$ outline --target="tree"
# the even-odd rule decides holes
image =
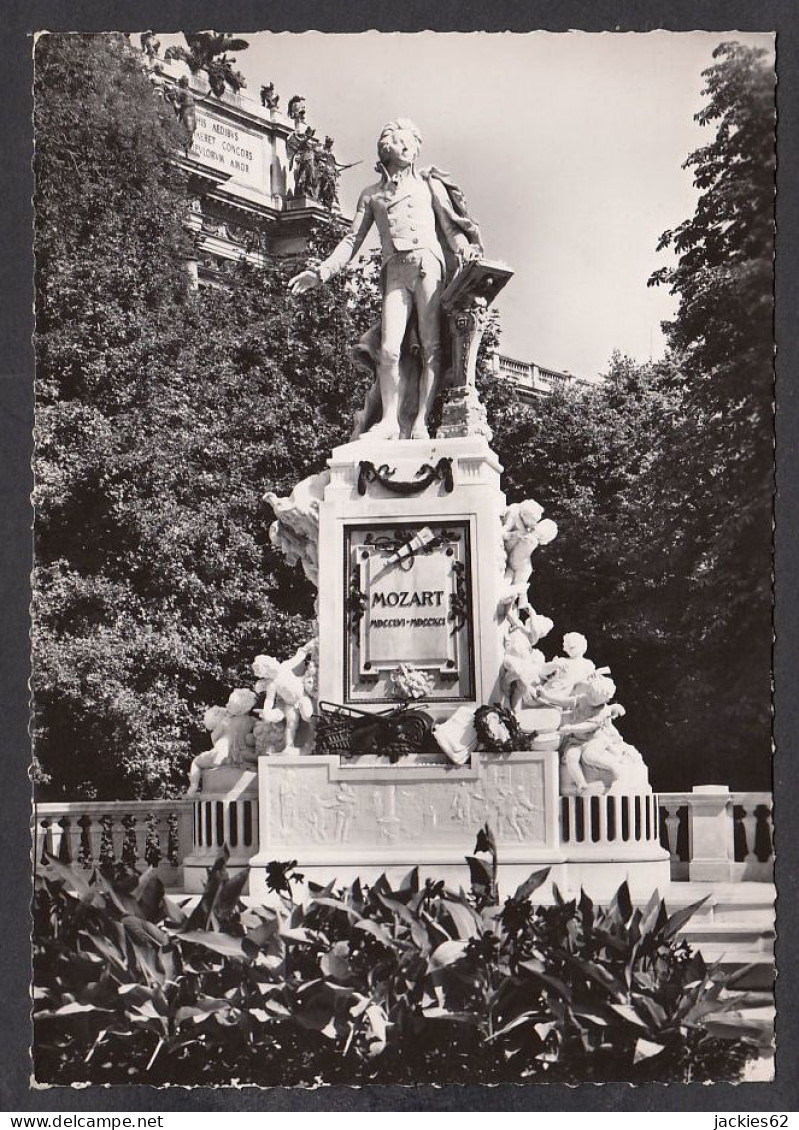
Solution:
[[[34,640],[35,750],[53,791],[66,795],[158,795],[180,786],[190,757],[207,738],[198,725],[206,704],[226,700],[232,686],[253,680],[249,665],[258,652],[279,653],[308,638],[314,602],[308,585],[275,554],[267,536],[272,514],[262,497],[268,488],[284,494],[307,473],[321,469],[330,447],[346,439],[348,419],[363,390],[348,363],[346,344],[358,336],[374,309],[374,285],[354,275],[297,303],[285,290],[295,263],[273,262],[264,272],[238,266],[225,289],[189,293],[184,261],[190,252],[182,223],[188,203],[169,160],[178,143],[172,115],[160,106],[136,59],[119,38],[51,36],[37,47],[37,500]],[[319,254],[335,235],[329,222],[317,236]]]
[[[236,93],[246,87],[246,81],[240,72],[233,70],[235,61],[227,56],[228,51],[236,52],[246,50],[250,44],[247,40],[234,38],[223,32],[201,32],[197,33],[185,33],[188,49],[178,46],[168,48],[165,57],[169,59],[178,59],[186,62],[193,75],[203,71],[207,76],[211,90],[218,98],[222,96],[227,85]]]
[[[494,432],[493,445],[504,467],[503,487],[510,502],[533,496],[558,524],[558,538],[536,555],[531,597],[536,610],[553,618],[556,627],[544,643],[547,654],[559,651],[562,634],[577,630],[588,636],[589,653],[598,665],[609,665],[627,714],[622,727],[626,738],[641,748],[657,784],[674,788],[674,764],[664,672],[674,666],[663,611],[650,577],[643,574],[637,555],[657,525],[659,514],[641,488],[649,480],[661,449],[668,449],[679,419],[677,396],[667,364],[640,365],[616,352],[602,381],[557,389],[533,403],[524,403],[506,382],[485,382],[482,393]]]
[[[662,363],[641,366],[616,354],[602,382],[591,388],[557,392],[531,409],[497,386],[486,393],[498,453],[506,468],[504,484],[510,499],[535,496],[558,523],[560,533],[538,565],[532,595],[537,608],[556,619],[556,633],[573,628],[586,632],[596,662],[610,664],[626,710],[623,733],[643,751],[658,787],[680,788],[717,779],[739,789],[769,787],[771,603],[772,379],[772,295],[774,131],[773,74],[762,52],[724,43],[714,53],[718,62],[706,72],[708,101],[698,120],[719,125],[714,140],[687,158],[700,192],[695,215],[661,238],[660,247],[677,249],[677,263],[656,273],[651,282],[669,285],[680,300],[674,321],[667,325],[670,352]]]
[[[664,516],[658,534],[645,550],[644,563],[661,561],[661,583],[675,598],[669,625],[675,646],[691,655],[697,675],[675,680],[686,717],[683,735],[694,752],[715,750],[718,771],[729,767],[729,750],[739,750],[742,762],[734,766],[742,786],[765,783],[770,747],[771,554],[773,467],[773,292],[775,135],[774,70],[764,51],[725,42],[714,51],[715,64],[705,71],[707,104],[697,117],[704,126],[718,123],[714,139],[687,158],[699,195],[694,215],[662,236],[659,247],[677,251],[677,264],[657,271],[649,282],[668,285],[679,300],[676,318],[665,325],[681,401],[682,424],[671,449],[661,453],[656,492]]]

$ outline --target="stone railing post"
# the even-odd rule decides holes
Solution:
[[[694,786],[691,795],[688,809],[689,831],[689,862],[688,877],[690,881],[729,881],[734,878],[734,842],[733,799],[727,786],[717,785]]]

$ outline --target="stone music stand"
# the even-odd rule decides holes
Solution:
[[[437,435],[446,438],[483,434],[490,442],[492,434],[475,387],[476,360],[480,343],[487,323],[490,304],[513,275],[513,271],[499,263],[482,260],[471,260],[461,267],[442,295],[442,307],[448,320],[452,341],[453,359],[451,383],[446,391],[441,424]]]

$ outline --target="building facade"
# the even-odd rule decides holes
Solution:
[[[555,389],[584,384],[584,378],[578,377],[568,372],[562,372],[541,366],[534,362],[521,361],[499,353],[494,356],[494,372],[497,377],[506,379],[512,383],[521,398],[531,400],[551,394]]]
[[[322,203],[313,191],[296,191],[297,178],[292,157],[304,135],[316,133],[305,121],[304,99],[299,116],[293,118],[273,105],[225,88],[221,96],[213,94],[204,73],[192,74],[185,62],[144,51],[141,61],[158,95],[174,107],[184,125],[186,147],[176,154],[176,161],[186,174],[191,207],[188,224],[193,234],[194,256],[187,266],[196,285],[223,285],[225,274],[234,263],[244,260],[261,267],[273,256],[300,254],[306,249],[309,232],[318,222],[331,223],[338,214],[338,203]],[[181,100],[184,107],[188,101],[191,109],[181,116]]]

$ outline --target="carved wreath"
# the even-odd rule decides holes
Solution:
[[[514,751],[525,750],[529,747],[529,737],[522,731],[514,714],[498,705],[494,704],[490,706],[481,706],[475,711],[474,724],[480,747],[490,752],[507,753]]]

